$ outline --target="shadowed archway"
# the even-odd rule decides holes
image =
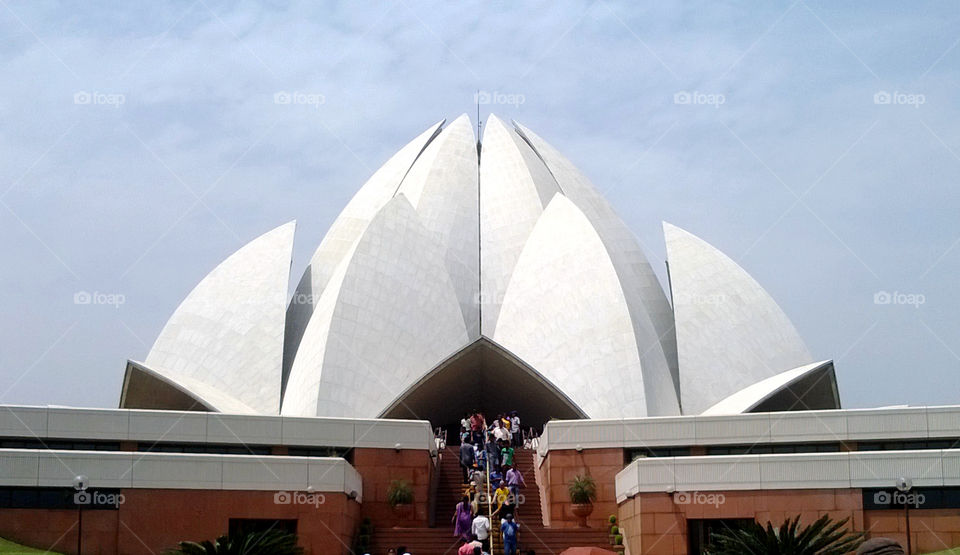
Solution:
[[[532,427],[539,429],[551,418],[568,419],[588,418],[586,414],[564,394],[535,370],[501,346],[485,337],[481,338],[443,361],[401,395],[378,416],[385,418],[405,418],[429,420],[434,427],[442,427],[447,430],[450,443],[458,443],[459,423],[465,412],[477,409],[487,415],[488,420],[500,413],[518,410],[523,430]]]

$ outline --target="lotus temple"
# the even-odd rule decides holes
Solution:
[[[159,553],[185,539],[204,540],[232,531],[278,527],[296,532],[307,554],[384,552],[401,545],[416,555],[456,553],[449,519],[462,491],[457,452],[461,417],[474,409],[490,416],[516,410],[522,418],[524,446],[515,456],[528,484],[518,510],[524,550],[556,554],[569,547],[599,547],[632,554],[702,554],[712,531],[746,521],[779,523],[796,515],[809,524],[826,513],[871,536],[892,537],[921,554],[960,546],[960,406],[842,409],[833,360],[813,355],[776,300],[735,261],[692,232],[664,222],[665,261],[653,260],[596,186],[536,132],[490,114],[479,135],[467,115],[430,126],[394,154],[356,191],[307,261],[292,261],[296,222],[279,223],[219,263],[177,305],[145,357],[127,360],[117,408],[0,406],[0,536],[61,553]],[[574,513],[567,485],[584,474],[598,487],[587,518]],[[410,485],[412,503],[392,505],[387,494],[398,479]],[[305,267],[291,291],[291,268]]]

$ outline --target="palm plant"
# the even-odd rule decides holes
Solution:
[[[765,527],[757,523],[751,523],[739,528],[725,530],[712,534],[711,539],[712,547],[707,551],[711,555],[742,555],[746,554],[767,555],[843,555],[856,549],[864,540],[863,533],[849,533],[844,527],[849,518],[835,522],[826,514],[812,524],[800,529],[799,516],[785,520],[779,528],[774,528],[769,521]]]
[[[264,532],[253,532],[245,534],[232,534],[228,536],[221,536],[212,542],[208,540],[201,542],[184,541],[179,543],[177,548],[167,551],[167,555],[303,555],[303,549],[297,545],[297,536],[280,530],[269,530]]]
[[[399,505],[405,505],[413,503],[414,499],[414,490],[407,480],[393,480],[390,485],[387,494],[387,499],[388,503],[391,507],[395,507]]]
[[[573,504],[588,504],[597,498],[597,488],[595,480],[591,476],[585,475],[577,475],[568,485],[568,493]]]

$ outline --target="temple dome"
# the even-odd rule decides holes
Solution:
[[[695,414],[708,410],[788,410],[781,393],[814,368],[833,385],[818,394],[816,409],[840,407],[831,363],[815,363],[790,321],[769,295],[738,265],[702,240],[669,224],[665,225],[669,270],[669,293],[664,291],[638,241],[590,181],[555,149],[526,127],[489,116],[479,145],[467,115],[433,124],[395,154],[362,186],[328,230],[291,295],[287,290],[294,225],[288,223],[247,244],[210,273],[175,310],[144,362],[128,362],[120,406],[134,408],[170,408],[308,416],[452,418],[435,414],[461,383],[482,389],[478,403],[495,412],[498,383],[485,383],[481,376],[527,384],[542,416],[609,418]]]

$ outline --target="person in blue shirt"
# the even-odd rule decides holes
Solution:
[[[501,528],[503,543],[504,555],[516,555],[517,551],[519,524],[514,521],[514,515],[508,512],[501,523]]]

